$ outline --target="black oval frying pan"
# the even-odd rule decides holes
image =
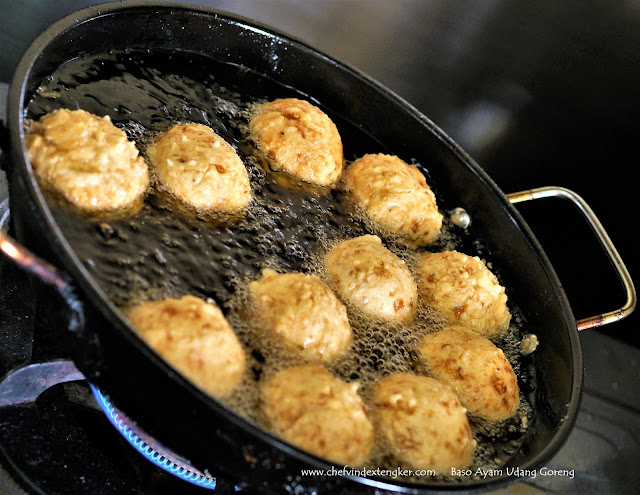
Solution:
[[[128,1],[87,8],[57,22],[36,39],[23,56],[11,86],[8,113],[9,135],[9,172],[12,218],[18,242],[0,231],[0,250],[34,274],[51,305],[52,330],[65,340],[78,370],[147,432],[203,470],[215,471],[266,492],[281,493],[284,489],[326,493],[350,493],[375,489],[412,493],[439,491],[478,491],[504,485],[514,480],[505,469],[501,476],[459,482],[439,481],[404,481],[385,477],[347,475],[301,478],[301,470],[312,467],[329,470],[331,464],[279,440],[212,399],[175,372],[135,335],[111,300],[90,273],[65,236],[36,181],[24,150],[24,125],[29,103],[44,79],[62,65],[86,54],[123,50],[163,51],[193,53],[240,67],[301,93],[366,132],[371,139],[397,154],[426,164],[443,212],[462,206],[471,216],[473,233],[507,282],[510,300],[516,301],[526,320],[526,332],[537,334],[540,344],[532,359],[538,386],[531,391],[536,419],[518,452],[510,458],[508,466],[534,470],[552,457],[563,444],[573,426],[580,403],[583,367],[578,331],[628,316],[635,306],[635,291],[623,264],[592,212],[576,194],[561,188],[545,188],[506,196],[464,151],[418,110],[362,73],[319,52],[301,42],[252,21],[208,9],[161,2]],[[620,310],[576,322],[560,284],[544,252],[512,203],[551,196],[570,198],[583,211],[602,240],[627,290],[628,300]]]

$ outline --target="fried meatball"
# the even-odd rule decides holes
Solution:
[[[60,109],[43,116],[40,120],[31,124],[25,138],[27,153],[37,178],[78,208],[93,213],[111,211],[132,206],[145,192],[149,183],[148,168],[133,142],[129,141],[124,131],[113,125],[109,116],[99,117],[83,110]]]
[[[303,181],[325,186],[335,183],[341,176],[344,166],[344,158],[341,138],[335,125],[329,117],[317,107],[303,100],[288,97],[257,105],[250,121],[250,134],[259,150],[264,154],[274,170],[283,171]]]
[[[300,273],[288,273],[280,274],[265,268],[260,279],[251,283],[249,287],[254,307],[261,322],[271,334],[276,335],[291,347],[300,351],[303,356],[313,360],[328,361],[344,353],[352,344],[352,332],[345,307],[330,289],[317,276]]]
[[[347,383],[334,376],[320,365],[311,364],[288,368],[277,373],[273,378],[262,385],[260,393],[263,409],[271,424],[273,430],[285,440],[309,452],[337,463],[358,466],[362,465],[367,459],[373,444],[374,432],[366,407],[357,391],[358,383]]]
[[[416,469],[432,469],[441,474],[450,474],[452,468],[461,469],[466,468],[472,461],[476,444],[467,418],[466,411],[450,387],[433,378],[405,373],[395,373],[386,377],[376,386],[373,396],[374,417],[379,425],[381,431],[393,450],[399,457]]]
[[[404,238],[416,246],[428,245],[436,241],[442,224],[442,216],[438,210],[435,195],[427,184],[424,176],[417,167],[406,163],[397,156],[381,154],[368,154],[352,162],[345,170],[344,186],[350,197],[376,223],[388,231]]]
[[[449,323],[466,326],[489,337],[497,336],[507,329],[512,318],[507,305],[507,297],[504,289],[499,283],[496,277],[478,257],[473,257],[454,251],[446,251],[437,253],[428,253],[423,256],[418,268],[418,281],[420,290],[428,305],[439,311]]]
[[[414,318],[417,307],[417,290],[416,283],[404,261],[399,258],[384,246],[380,238],[373,235],[366,235],[341,242],[329,251],[325,259],[325,270],[336,291],[346,300],[365,313],[385,320],[406,323]]]
[[[184,296],[179,299],[168,299],[144,303],[124,312],[131,324],[143,339],[161,356],[187,378],[212,396],[223,397],[229,394],[241,381],[245,370],[245,353],[236,335],[218,307],[195,296]]]
[[[229,213],[243,209],[249,204],[251,197],[250,181],[245,166],[233,147],[211,129],[204,125],[191,123],[175,125],[155,140],[146,152],[158,179],[165,189],[183,202],[201,211]]]
[[[512,417],[519,407],[519,390],[516,376],[511,365],[502,351],[483,335],[462,326],[449,326],[437,332],[424,336],[418,346],[418,350],[427,368],[432,375],[451,386],[470,413],[489,420],[502,420]]]

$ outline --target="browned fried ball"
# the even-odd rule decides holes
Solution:
[[[325,270],[336,291],[346,300],[366,314],[389,321],[404,323],[410,322],[414,318],[417,308],[417,290],[416,283],[405,262],[385,247],[379,237],[372,235],[367,235],[340,242],[329,251],[325,258]]]
[[[241,382],[245,369],[245,353],[236,335],[220,310],[216,305],[196,297],[188,295],[178,299],[172,298],[158,301],[146,302],[125,312],[133,327],[148,344],[164,359],[192,382],[214,397],[225,397]]]
[[[456,251],[446,251],[435,253],[428,253],[423,256],[418,268],[418,281],[421,294],[428,304],[440,312],[449,323],[467,326],[489,337],[493,337],[502,333],[508,328],[511,318],[511,314],[507,306],[507,298],[504,287],[500,285],[496,277],[478,257],[472,257]]]
[[[405,373],[394,373],[384,378],[375,388],[373,398],[376,417],[382,432],[396,455],[416,469],[431,469],[441,474],[451,474],[452,468],[463,469],[469,466],[473,458],[476,442],[473,438],[465,409],[449,386],[433,378]]]
[[[255,309],[261,322],[269,332],[279,337],[306,357],[315,360],[328,361],[346,352],[352,343],[352,332],[345,307],[330,289],[317,276],[300,273],[279,273],[265,268],[260,279],[251,283],[249,287]]]
[[[114,126],[109,117],[99,117],[83,110],[60,109],[50,113],[30,125],[25,141],[28,156],[37,178],[78,208],[92,213],[111,211],[130,207],[144,195],[149,182],[148,168],[133,142],[129,141],[124,131]]]
[[[368,458],[373,445],[374,431],[365,405],[358,393],[358,383],[347,383],[334,376],[322,366],[311,364],[287,368],[279,372],[261,387],[261,395],[262,407],[271,424],[272,429],[285,440],[309,452],[337,463],[358,466],[362,465]]]
[[[350,197],[373,221],[386,230],[407,240],[412,244],[419,246],[429,245],[437,240],[442,223],[442,216],[438,210],[435,195],[427,184],[424,176],[417,167],[406,163],[397,156],[384,154],[368,154],[352,162],[345,170],[344,186]]]
[[[305,182],[326,186],[333,184],[340,179],[344,166],[344,159],[341,137],[333,121],[319,108],[306,101],[293,98],[280,99],[257,105],[250,121],[250,133],[258,148],[265,156],[274,170],[282,171]]]
[[[418,350],[427,368],[432,375],[450,386],[454,390],[469,413],[490,420],[504,420],[513,416],[517,411],[519,404],[519,390],[516,376],[512,367],[502,350],[480,333],[461,326],[449,326],[437,332],[424,336],[418,346]]]
[[[158,179],[163,188],[183,202],[200,211],[230,213],[247,207],[251,199],[251,188],[247,171],[241,159],[232,146],[210,128],[204,125],[191,123],[175,125],[155,140],[146,152]]]

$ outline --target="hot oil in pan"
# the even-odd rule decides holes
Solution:
[[[213,299],[222,308],[248,350],[248,376],[228,403],[241,414],[260,421],[256,406],[257,380],[297,361],[295,357],[258,337],[253,327],[244,288],[265,268],[313,273],[323,277],[322,253],[337,241],[372,233],[385,237],[352,209],[339,192],[288,183],[266,171],[245,135],[252,102],[285,97],[310,98],[240,66],[222,63],[191,54],[163,53],[115,52],[78,58],[65,64],[42,84],[28,108],[28,118],[36,119],[57,108],[83,109],[98,115],[107,115],[135,141],[142,153],[153,137],[176,123],[194,122],[207,125],[235,147],[249,171],[253,196],[251,206],[243,217],[222,221],[182,208],[177,201],[152,187],[140,210],[123,218],[86,218],[57,201],[50,201],[51,210],[74,250],[115,305],[125,307],[147,300],[191,294]],[[331,365],[332,371],[348,380],[359,380],[366,401],[376,380],[388,372],[413,370],[418,366],[412,349],[420,336],[443,326],[429,308],[421,307],[415,324],[393,330],[350,312],[355,340],[353,352]],[[524,397],[517,415],[499,428],[473,420],[474,433],[479,442],[473,468],[495,468],[504,464],[518,450],[533,419],[534,374],[531,359],[519,355],[519,328],[514,328],[500,345],[516,370]],[[367,153],[393,153],[357,126],[325,109],[339,128],[348,162]],[[468,236],[458,236],[446,221],[441,240],[431,250],[458,249],[469,254],[478,254],[478,241]],[[394,468],[403,464],[378,448],[373,455],[369,466]],[[387,237],[387,246],[414,267],[414,253]]]

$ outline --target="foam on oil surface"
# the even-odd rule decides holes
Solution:
[[[301,358],[263,333],[253,317],[246,289],[263,268],[313,273],[326,281],[323,264],[324,253],[338,242],[365,234],[375,234],[415,272],[419,253],[378,228],[337,191],[298,184],[270,171],[247,138],[247,124],[252,103],[280,97],[306,97],[244,68],[182,53],[160,54],[116,52],[80,58],[67,63],[46,80],[28,107],[28,117],[37,118],[57,108],[81,108],[99,115],[107,115],[135,141],[143,154],[152,138],[177,123],[192,122],[208,125],[235,147],[247,167],[254,197],[246,214],[236,218],[217,219],[182,206],[169,195],[152,188],[140,210],[125,217],[83,218],[54,198],[50,207],[68,240],[106,294],[121,308],[149,300],[192,294],[211,299],[221,307],[247,350],[248,364],[245,380],[227,401],[238,413],[259,423],[263,422],[258,405],[258,382],[285,367],[302,362]],[[332,372],[348,381],[358,380],[363,400],[369,401],[374,384],[385,374],[402,371],[423,372],[413,349],[423,334],[440,329],[444,323],[432,309],[420,304],[415,321],[409,325],[393,325],[370,319],[351,306],[347,306],[354,335],[353,347],[347,355],[327,365]],[[497,426],[471,417],[474,434],[479,442],[473,467],[499,467],[517,451],[533,418],[532,392],[536,389],[532,364],[520,354],[518,318],[509,332],[499,343],[518,375],[523,399],[516,417]],[[368,153],[394,153],[356,126],[325,109],[340,129],[347,161]],[[446,216],[439,242],[428,250],[464,249],[469,254],[482,251],[479,240],[463,240]],[[394,468],[403,464],[390,453],[384,441],[378,439],[369,465]]]

